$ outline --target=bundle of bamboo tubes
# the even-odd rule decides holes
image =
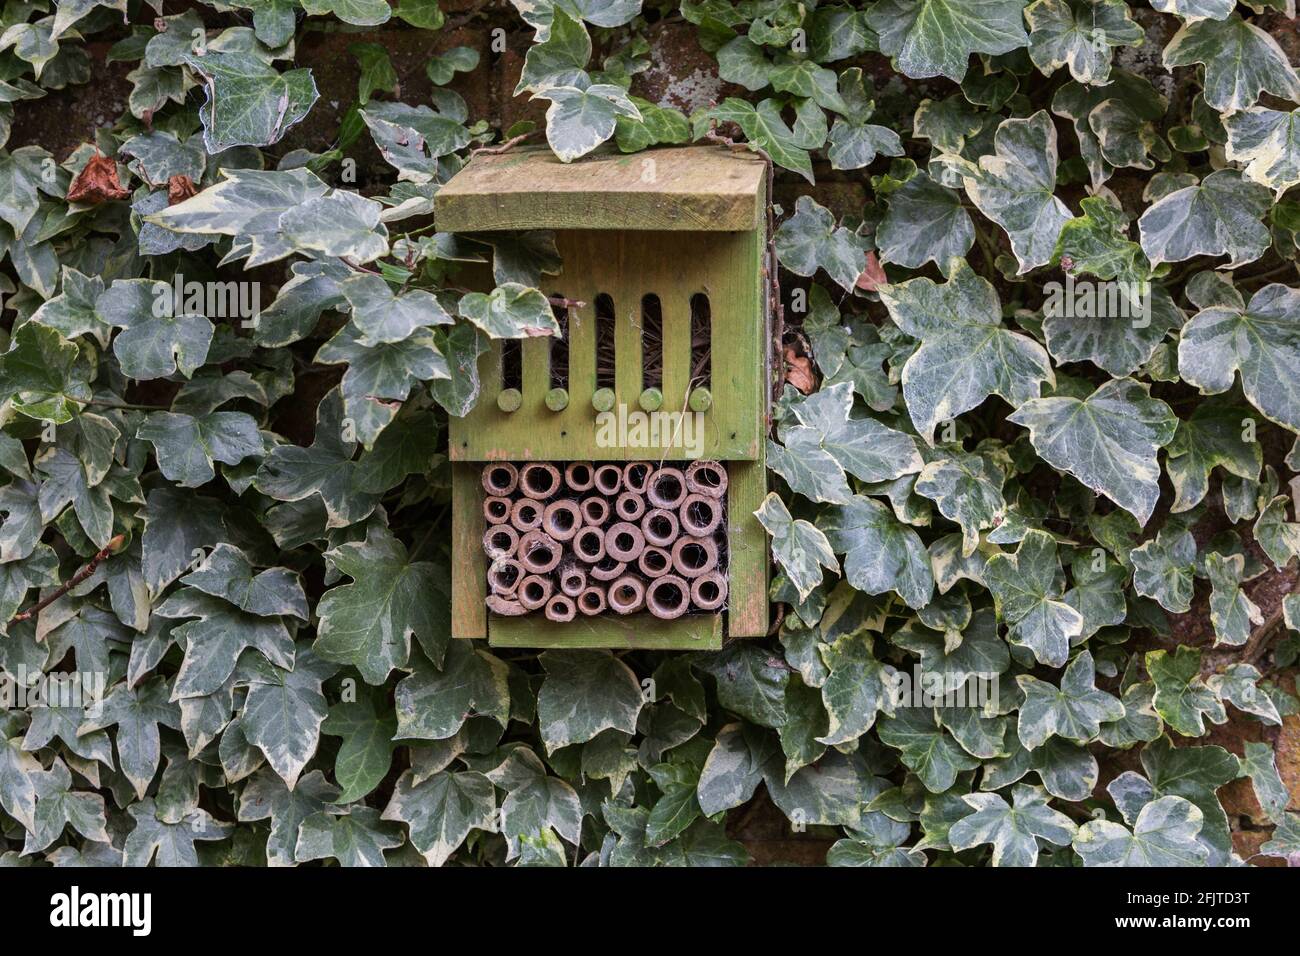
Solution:
[[[673,619],[687,613],[719,611],[727,600],[725,509],[728,472],[720,462],[694,461],[684,467],[640,461],[628,463],[489,463],[483,470],[485,532],[482,545],[489,559],[487,605],[494,613],[513,616],[539,612],[552,621],[563,622],[609,612],[624,615],[645,611],[661,619]]]

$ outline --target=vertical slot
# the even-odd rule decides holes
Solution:
[[[595,300],[596,356],[596,389],[606,388],[613,389],[615,385],[615,308],[613,298],[608,293],[600,293]]]
[[[707,294],[702,292],[693,295],[690,302],[691,308],[691,379],[690,384],[692,388],[701,387],[707,388],[711,386],[711,308]]]
[[[663,339],[663,318],[660,300],[656,294],[650,292],[641,299],[642,369],[642,389],[662,389],[664,356]]]
[[[504,339],[501,346],[502,364],[502,390],[511,389],[522,390],[522,354],[521,341],[517,339]]]
[[[569,313],[568,308],[557,303],[552,305],[552,311],[560,330],[559,335],[551,338],[549,357],[549,388],[568,388],[569,380]],[[562,301],[566,299],[563,293],[553,291],[552,296],[555,300]]]

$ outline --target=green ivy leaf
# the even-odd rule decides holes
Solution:
[[[1148,672],[1157,687],[1153,705],[1171,729],[1183,736],[1196,737],[1203,736],[1205,732],[1204,718],[1208,717],[1213,723],[1220,724],[1226,720],[1226,714],[1221,702],[1200,677],[1201,651],[1180,644],[1172,653],[1162,650],[1148,652],[1145,659]]]
[[[918,608],[928,604],[933,594],[934,581],[928,553],[916,532],[899,521],[890,510],[871,498],[855,494],[847,504],[834,506],[818,518],[818,526],[825,534],[833,552],[845,555],[844,578],[855,588],[868,594],[880,594],[891,590],[897,592],[909,607]]]
[[[958,820],[949,830],[948,839],[954,850],[966,850],[982,844],[993,845],[992,866],[1036,866],[1038,858],[1039,838],[1058,846],[1068,846],[1075,836],[1077,827],[1068,817],[1048,806],[1048,795],[1042,789],[1025,785],[1018,785],[1012,789],[1012,806],[997,794],[980,793],[963,795],[962,799],[976,811]]]
[[[1168,796],[1152,802],[1142,809],[1132,831],[1119,824],[1104,820],[1093,820],[1080,827],[1073,841],[1074,850],[1083,858],[1085,866],[1204,866],[1209,855],[1196,840],[1201,828],[1203,815],[1196,806],[1177,796]]]
[[[1084,745],[1097,737],[1103,723],[1116,721],[1124,717],[1124,707],[1119,699],[1095,687],[1095,667],[1091,653],[1085,650],[1076,656],[1065,670],[1058,687],[1029,675],[1020,675],[1015,679],[1024,696],[1018,715],[1018,737],[1028,750],[1036,749],[1053,736],[1059,736]]]
[[[207,100],[200,112],[204,128],[204,143],[209,154],[217,154],[236,145],[267,146],[278,142],[289,128],[304,118],[319,97],[310,69],[298,69],[280,73],[258,55],[240,52],[220,53],[210,50],[203,55],[186,54],[184,62],[201,76],[206,84]]]
[[[840,568],[830,544],[822,531],[805,519],[794,519],[786,506],[775,493],[769,493],[755,515],[771,537],[773,555],[797,591],[801,600],[805,600],[822,581],[822,567],[837,573]]]
[[[1000,54],[1028,45],[1028,39],[1022,19],[1023,1],[1014,0],[883,0],[867,12],[867,25],[878,34],[880,51],[890,57],[901,72],[913,80],[942,75],[955,82],[962,82],[971,53]]]

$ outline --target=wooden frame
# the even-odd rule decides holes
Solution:
[[[633,155],[601,154],[563,165],[545,147],[477,157],[439,191],[434,204],[438,229],[457,233],[535,229],[554,229],[564,271],[543,290],[585,303],[569,312],[567,406],[557,411],[549,407],[551,338],[530,339],[521,343],[522,399],[515,411],[502,411],[497,400],[502,388],[502,344],[498,340],[479,360],[482,395],[470,415],[450,421],[449,451],[453,466],[453,637],[485,639],[497,646],[716,649],[723,644],[723,615],[689,615],[669,622],[646,616],[580,618],[568,624],[490,615],[485,606],[487,560],[480,547],[483,531],[481,465],[486,461],[679,460],[695,457],[724,461],[729,473],[727,521],[729,596],[725,631],[729,637],[761,636],[767,631],[769,562],[766,535],[754,515],[766,493],[765,445],[770,389],[770,331],[763,261],[765,250],[765,164],[756,157],[718,147],[684,147]],[[695,454],[670,440],[653,447],[600,447],[592,399],[596,389],[596,298],[603,293],[614,300],[614,405],[636,410],[643,388],[640,307],[644,294],[657,294],[662,308],[662,411],[686,411],[690,384],[692,295],[708,297],[711,321],[711,404],[703,413],[703,447]]]

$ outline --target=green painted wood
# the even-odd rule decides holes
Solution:
[[[767,491],[767,475],[765,458],[750,462],[732,462],[728,464],[727,519],[728,545],[728,633],[731,638],[765,636],[768,629],[769,604],[768,599],[770,558],[768,537],[753,513],[760,508]]]
[[[672,621],[664,621],[646,613],[626,616],[606,615],[595,617],[579,617],[568,623],[550,622],[539,616],[509,617],[490,615],[488,634],[489,645],[496,647],[547,648],[594,648],[672,650],[716,650],[722,648],[723,638],[722,616],[718,614],[685,615]]]
[[[482,509],[485,496],[481,484],[481,466],[462,463],[452,465],[452,606],[451,610],[452,636],[456,638],[483,638],[487,636],[486,583],[487,559],[482,542],[486,524]]]

